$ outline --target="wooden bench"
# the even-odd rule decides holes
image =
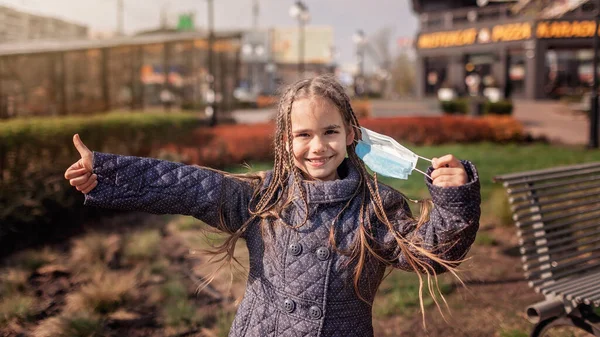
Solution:
[[[529,286],[545,296],[545,300],[531,305],[526,310],[527,318],[535,325],[530,336],[541,336],[555,326],[574,326],[600,337],[600,318],[595,311],[600,305],[600,162],[496,176],[493,181],[502,182],[507,191],[518,235],[522,264]]]

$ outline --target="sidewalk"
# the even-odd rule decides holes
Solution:
[[[527,132],[535,136],[546,136],[549,141],[559,143],[570,145],[585,145],[588,143],[589,131],[588,117],[582,113],[573,111],[563,104],[557,101],[539,101],[515,100],[513,115],[517,120],[521,121]]]

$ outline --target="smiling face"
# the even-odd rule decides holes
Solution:
[[[346,154],[346,146],[352,144],[354,136],[353,130],[346,127],[339,109],[329,100],[319,96],[297,100],[292,104],[291,119],[294,157],[295,165],[302,170],[308,179],[327,181],[338,179],[337,169],[344,159]]]

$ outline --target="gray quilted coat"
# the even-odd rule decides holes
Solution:
[[[344,265],[348,258],[332,248],[328,243],[329,227],[334,225],[339,248],[348,248],[357,235],[359,200],[352,200],[347,210],[333,224],[334,219],[349,201],[359,182],[358,171],[347,160],[339,167],[341,179],[327,182],[302,182],[308,198],[308,210],[301,200],[291,205],[282,217],[290,224],[298,224],[308,211],[308,222],[297,231],[276,224],[279,220],[272,220],[265,235],[261,235],[258,223],[253,223],[244,235],[250,255],[250,267],[246,293],[239,307],[229,336],[277,336],[328,337],[373,336],[371,304],[387,267],[373,258],[368,262],[360,280],[360,289],[368,304],[358,298],[354,290],[352,268]],[[253,190],[249,183],[206,169],[153,159],[94,153],[94,169],[100,184],[86,196],[85,204],[109,208],[136,210],[154,213],[191,215],[213,226],[218,224],[220,211],[229,227],[236,229],[249,218],[248,206]],[[476,169],[471,163],[463,161],[470,181],[461,187],[441,188],[426,181],[435,206],[428,222],[415,231],[415,222],[406,217],[408,211],[405,201],[397,191],[381,184],[380,189],[388,215],[402,234],[420,236],[429,247],[440,247],[447,243],[442,256],[450,261],[464,257],[474,240],[478,227],[480,212],[480,187]],[[374,225],[374,232],[384,251],[396,257],[394,267],[410,271],[412,269],[394,247],[392,235],[371,215]],[[438,265],[433,265],[439,273],[445,271]],[[269,171],[266,181],[272,176]],[[220,209],[219,200],[224,200]]]

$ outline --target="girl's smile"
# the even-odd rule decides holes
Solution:
[[[306,178],[325,181],[338,179],[337,169],[346,156],[346,147],[353,143],[354,131],[348,132],[341,114],[337,107],[329,100],[319,96],[311,98],[300,99],[293,103],[291,117],[294,157],[295,165],[303,171]]]

